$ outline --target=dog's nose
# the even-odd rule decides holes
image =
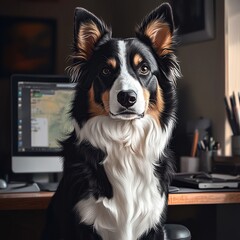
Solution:
[[[125,107],[128,108],[132,106],[136,103],[137,98],[137,94],[132,90],[127,90],[129,91],[120,91],[117,96],[117,99],[120,104]]]

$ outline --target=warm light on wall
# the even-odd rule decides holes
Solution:
[[[225,0],[225,56],[226,72],[225,79],[226,77],[225,86],[225,93],[227,97],[233,94],[234,91],[236,95],[240,90],[240,33],[240,25],[239,27],[240,19],[240,0]],[[231,155],[231,138],[232,132],[227,121],[226,120],[225,129],[225,155]]]

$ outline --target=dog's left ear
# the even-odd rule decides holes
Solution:
[[[174,22],[173,17],[172,10],[171,6],[167,3],[164,3],[154,10],[148,15],[145,18],[141,24],[138,28],[136,32],[137,37],[143,41],[148,42],[149,42],[150,39],[150,43],[153,47],[159,56],[163,56],[167,54],[172,52],[172,47],[171,49],[173,39],[174,27]]]
[[[92,54],[94,49],[98,43],[106,38],[110,38],[111,36],[111,30],[107,28],[107,27],[104,22],[99,19],[95,15],[83,8],[76,8],[75,10],[74,21],[74,48],[76,56],[81,59],[86,61],[89,60]]]

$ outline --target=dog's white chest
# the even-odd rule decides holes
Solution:
[[[134,159],[134,156],[127,156],[124,152],[119,159],[112,159],[109,155],[104,164],[108,178],[112,185],[113,189],[113,199],[101,198],[97,200],[92,197],[86,200],[79,202],[76,207],[81,217],[82,221],[88,224],[93,224],[94,227],[104,240],[137,240],[144,232],[153,227],[159,222],[165,202],[165,195],[161,196],[159,192],[159,186],[158,181],[149,170],[149,166],[145,166],[145,171],[140,171],[133,161],[143,161],[143,159]],[[109,163],[111,161],[117,161],[119,162],[114,166]],[[152,177],[147,175],[152,174]]]
[[[166,196],[160,194],[160,186],[159,181],[154,173],[154,164],[156,164],[160,153],[156,148],[154,141],[158,141],[157,135],[160,133],[150,132],[157,129],[151,127],[148,129],[144,124],[143,129],[134,128],[130,129],[125,126],[121,126],[121,130],[117,128],[120,126],[114,126],[114,132],[107,134],[98,130],[99,128],[92,129],[91,127],[88,127],[88,132],[82,132],[81,136],[85,134],[84,139],[88,139],[94,146],[98,147],[106,152],[107,156],[103,163],[107,175],[113,189],[113,198],[109,199],[105,198],[101,198],[97,200],[92,196],[88,199],[79,201],[75,207],[80,216],[82,222],[93,226],[101,237],[105,240],[137,240],[143,233],[157,225],[160,220],[166,200]],[[91,136],[94,131],[94,138]],[[127,133],[124,135],[124,130]]]

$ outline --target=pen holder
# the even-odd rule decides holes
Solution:
[[[232,151],[232,155],[235,156],[240,156],[240,135],[234,135],[231,137]]]
[[[199,162],[200,160],[199,166],[199,170],[204,172],[208,173],[212,171],[212,151],[199,151]]]

